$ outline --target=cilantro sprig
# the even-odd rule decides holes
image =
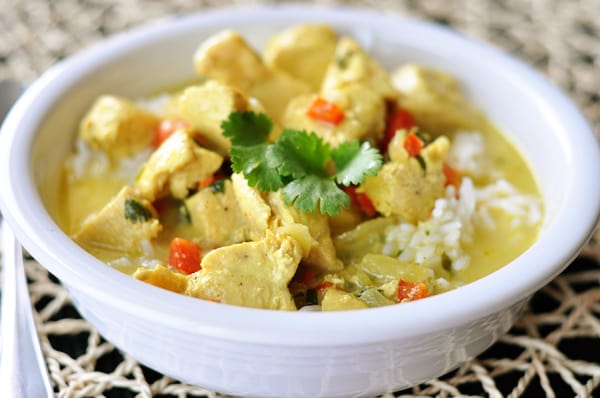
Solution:
[[[276,191],[281,189],[285,203],[305,212],[314,212],[318,207],[321,213],[335,215],[340,213],[342,207],[349,207],[350,199],[341,186],[357,185],[364,182],[366,175],[375,175],[381,167],[383,160],[381,154],[367,142],[361,143],[357,140],[340,144],[334,149],[313,132],[309,133],[303,130],[284,129],[274,142],[269,142],[269,136],[274,124],[264,113],[244,112],[233,112],[222,124],[223,134],[231,140],[232,146],[230,153],[233,170],[244,175],[250,186],[254,186],[263,191]]]

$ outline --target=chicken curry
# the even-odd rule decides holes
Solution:
[[[535,181],[522,157],[465,97],[457,81],[445,72],[414,64],[399,65],[396,70],[386,71],[355,39],[337,34],[329,25],[296,25],[273,36],[259,55],[237,31],[220,31],[200,44],[192,58],[199,80],[168,93],[140,99],[124,98],[107,93],[96,100],[81,120],[75,149],[65,165],[61,224],[77,243],[105,263],[140,280],[171,291],[221,303],[269,309],[292,310],[300,309],[345,310],[403,303],[440,293],[487,275],[518,256],[535,240],[540,224],[542,208]]]

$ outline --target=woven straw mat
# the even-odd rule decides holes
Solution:
[[[600,396],[600,358],[592,353],[600,351],[600,246],[597,233],[577,260],[560,276],[534,296],[526,312],[509,333],[483,354],[451,373],[418,386],[383,397],[577,397]],[[321,0],[320,3],[362,6],[435,21],[506,50],[530,64],[567,92],[583,112],[596,132],[600,132],[600,0],[558,1],[531,0],[483,1],[451,0],[409,1],[354,1],[340,2]],[[222,6],[259,4],[267,1],[208,1],[174,0],[169,1],[113,0],[106,1],[94,0],[28,1],[0,0],[0,78],[15,78],[29,84],[51,65],[85,47],[117,32],[174,15]],[[143,366],[105,341],[72,307],[68,295],[58,282],[33,260],[29,259],[26,264],[40,337],[57,397],[217,397],[222,395],[201,388],[180,383]]]

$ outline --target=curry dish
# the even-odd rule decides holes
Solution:
[[[192,59],[199,78],[190,84],[167,93],[140,98],[124,98],[107,93],[96,100],[81,121],[73,153],[65,163],[62,196],[65,204],[60,223],[77,243],[106,264],[150,284],[182,294],[220,303],[270,309],[293,310],[300,309],[347,310],[405,303],[456,288],[493,272],[522,253],[537,237],[543,209],[533,176],[519,153],[463,94],[459,82],[445,72],[422,65],[404,64],[388,72],[353,38],[340,35],[327,25],[296,25],[273,36],[259,55],[239,33],[230,30],[218,32],[200,44]]]

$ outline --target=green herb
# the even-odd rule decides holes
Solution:
[[[145,222],[152,218],[152,214],[150,210],[137,201],[133,199],[126,199],[124,207],[124,214],[126,219],[133,223],[141,222]]]
[[[135,176],[134,181],[139,181],[139,180],[141,177],[142,173],[143,173],[145,168],[145,164],[140,167],[140,168],[137,172]]]
[[[419,154],[414,157],[417,162],[418,162],[422,169],[425,174],[427,169],[426,163],[424,158]]]
[[[318,300],[318,296],[316,290],[312,289],[310,289],[306,291],[306,304],[309,305],[315,305],[319,304]]]
[[[305,212],[315,211],[318,207],[322,213],[330,215],[340,214],[342,207],[349,207],[350,199],[340,186],[356,185],[364,182],[366,175],[375,175],[382,166],[382,155],[367,142],[361,144],[357,141],[342,144],[332,149],[315,133],[285,128],[278,139],[273,143],[267,142],[273,124],[265,114],[249,112],[234,112],[222,123],[223,135],[231,139],[232,145],[230,155],[233,171],[244,174],[250,186],[255,186],[262,191],[275,191],[282,189],[285,203]]]
[[[209,187],[212,193],[224,193],[225,189],[225,179],[217,179],[217,180],[210,184]]]
[[[180,200],[177,207],[178,208],[178,212],[181,219],[188,224],[191,224],[192,222],[191,214],[185,202],[186,201]]]
[[[354,55],[352,51],[349,51],[345,53],[338,56],[335,61],[337,68],[342,70],[347,68],[351,57]]]
[[[340,56],[336,58],[336,64],[337,68],[342,70],[347,68],[347,58],[343,56]]]
[[[230,114],[228,119],[222,123],[223,132],[225,136],[230,138],[232,145],[230,152],[233,171],[243,173],[251,186],[255,186],[262,191],[275,191],[284,185],[276,168],[280,163],[280,157],[276,152],[273,145],[266,143],[273,124],[265,114],[256,114],[252,112],[235,112]]]
[[[447,271],[451,271],[452,267],[452,260],[445,251],[441,255],[441,264],[444,270],[445,269]]]
[[[415,128],[412,130],[417,137],[424,143],[424,146],[426,146],[431,142],[431,138],[430,135],[417,128]]]

